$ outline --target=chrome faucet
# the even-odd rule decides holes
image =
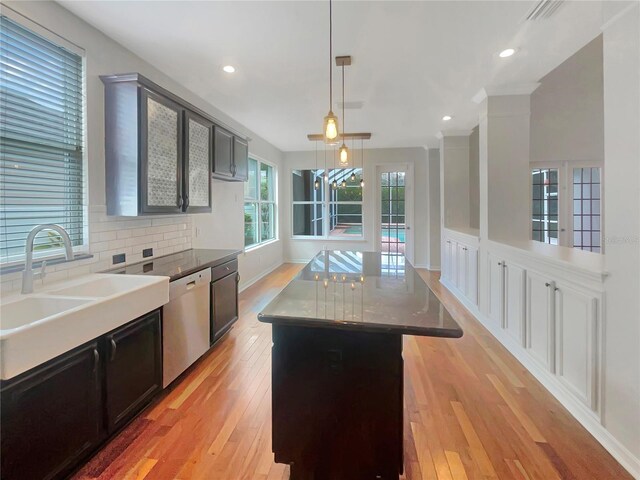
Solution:
[[[33,293],[33,284],[34,274],[32,269],[34,241],[37,234],[44,230],[53,230],[60,234],[64,244],[66,261],[73,260],[73,253],[71,240],[66,230],[61,226],[53,224],[44,224],[34,227],[28,235],[26,242],[25,251],[26,260],[22,278],[22,294]],[[44,259],[39,273],[35,275],[38,278],[44,278],[46,274],[45,271],[47,262]]]

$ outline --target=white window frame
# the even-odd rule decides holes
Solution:
[[[584,250],[585,252],[600,255],[605,253],[605,193],[604,188],[606,175],[603,161],[591,160],[569,160],[571,161],[530,162],[529,175],[533,169],[558,169],[558,246],[563,247],[573,248],[573,168],[600,168],[600,230],[601,239],[600,253]],[[533,217],[532,206],[532,188],[531,181],[529,181],[529,216],[530,222]],[[531,226],[528,232],[531,236]]]
[[[89,148],[88,127],[87,90],[87,57],[85,49],[62,36],[46,28],[30,19],[11,7],[3,4],[2,15],[19,24],[23,27],[39,35],[49,41],[81,57],[82,61],[82,91],[83,137],[82,174],[83,189],[82,196],[83,226],[83,243],[72,247],[73,254],[90,254],[90,224],[89,191],[88,154]],[[0,265],[3,269],[25,265],[26,258],[25,252],[5,258],[0,257]],[[62,256],[64,255],[64,248],[51,249],[44,251],[33,250],[33,260]],[[46,234],[46,231],[38,234],[38,236]]]
[[[325,182],[325,197],[319,201],[293,201],[293,193],[291,199],[290,214],[291,238],[292,240],[358,242],[366,242],[365,227],[365,210],[364,206],[365,192],[363,188],[362,201],[331,201],[330,189],[332,188],[330,182]],[[362,231],[360,235],[329,235],[330,229],[330,204],[343,205],[361,205]],[[323,235],[293,235],[294,205],[314,205],[319,203],[322,208],[322,221]],[[291,192],[294,171],[317,170],[324,171],[324,168],[294,168],[289,171],[289,186]],[[364,176],[364,170],[360,167],[330,167],[326,171],[337,170],[348,170],[355,169],[360,170],[360,174]]]
[[[250,245],[245,245],[243,249],[245,252],[250,251],[268,244],[278,241],[279,237],[278,220],[278,173],[277,166],[273,163],[258,156],[250,153],[247,157],[257,162],[257,174],[256,178],[257,184],[257,190],[256,199],[252,199],[245,196],[243,190],[243,239],[244,237],[244,206],[248,203],[257,204],[257,219],[258,229],[257,234],[258,242]],[[261,199],[260,190],[260,173],[262,164],[272,168],[273,176],[273,200],[269,201]],[[273,205],[273,224],[274,238],[261,241],[262,233],[261,208],[263,204],[269,204]]]

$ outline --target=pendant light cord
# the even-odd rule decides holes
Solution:
[[[345,92],[344,67],[344,63],[343,61],[342,68],[342,111],[343,117],[342,117],[343,139],[343,145],[344,143],[345,137],[344,135],[346,132],[345,107]]]
[[[330,112],[332,109],[332,58],[333,60],[332,51],[332,0],[329,0],[330,14],[330,69]]]

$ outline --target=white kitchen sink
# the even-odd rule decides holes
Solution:
[[[47,297],[28,296],[23,299],[8,304],[1,307],[0,328],[2,331],[15,329],[65,312],[74,308],[78,307],[91,301],[90,299],[65,298]]]
[[[116,294],[125,293],[133,289],[139,288],[144,285],[141,281],[141,276],[110,275],[57,290],[47,291],[51,295],[58,295],[88,297],[106,297]],[[142,277],[143,278],[151,278],[149,277]]]
[[[0,300],[0,380],[11,378],[108,332],[166,304],[169,300],[169,277],[155,276],[105,274],[93,274],[49,285],[35,293],[26,295],[14,294]]]

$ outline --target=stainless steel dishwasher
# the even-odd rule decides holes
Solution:
[[[211,269],[208,268],[169,283],[170,295],[169,303],[164,306],[163,313],[163,387],[166,387],[208,350],[210,346],[210,293]]]

